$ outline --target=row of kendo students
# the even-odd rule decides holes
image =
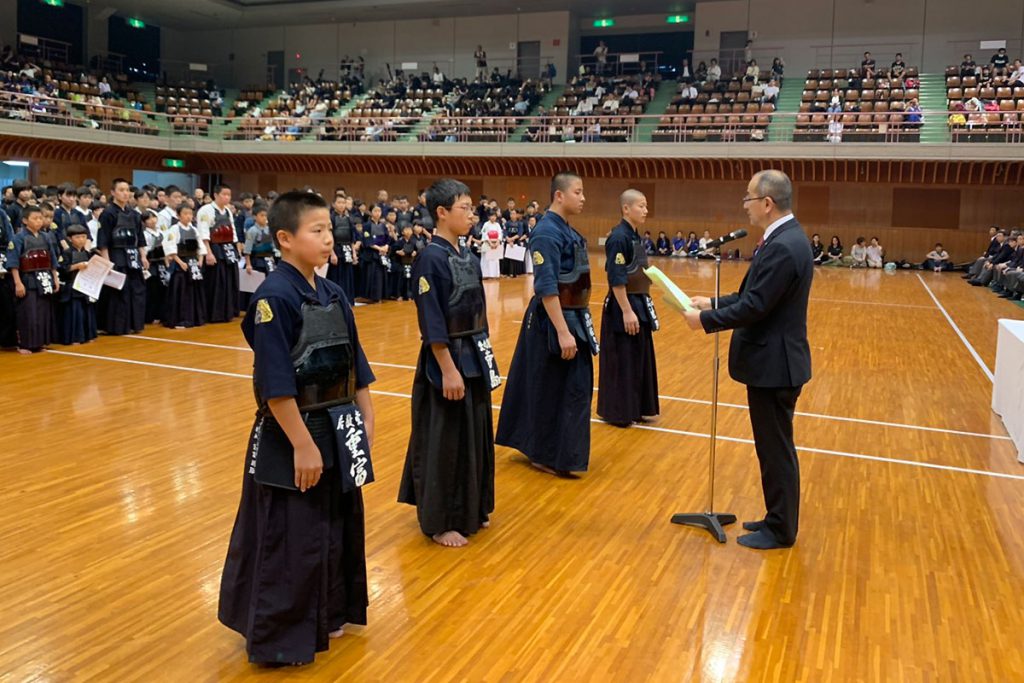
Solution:
[[[366,624],[368,599],[362,486],[373,481],[371,455],[375,428],[370,386],[375,378],[359,341],[356,321],[341,285],[316,275],[331,247],[326,231],[340,226],[321,197],[310,192],[288,192],[271,205],[270,227],[283,260],[254,293],[241,328],[254,353],[254,389],[259,407],[246,454],[241,497],[221,580],[218,619],[245,637],[249,661],[273,666],[308,663],[350,624]],[[543,473],[572,478],[588,469],[593,370],[598,344],[589,311],[591,280],[586,241],[568,222],[583,209],[582,179],[568,172],[552,179],[552,203],[538,223],[531,249],[536,289],[521,327],[495,435],[491,395],[502,379],[490,342],[480,260],[465,246],[476,222],[468,187],[456,180],[440,180],[428,189],[426,203],[437,229],[414,262],[412,276],[421,343],[412,390],[412,426],[397,500],[415,506],[421,533],[441,546],[459,547],[490,525],[494,506],[494,443],[519,449]],[[605,243],[609,286],[601,332],[602,371],[597,412],[610,423],[625,427],[659,413],[652,333],[658,326],[643,268],[647,261],[637,231],[647,217],[646,199],[637,191],[622,195],[623,217]],[[381,235],[379,210],[374,210],[363,237]]]

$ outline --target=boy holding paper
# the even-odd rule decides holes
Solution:
[[[646,197],[637,190],[628,189],[619,197],[623,219],[612,231],[605,245],[609,292],[605,300],[600,342],[601,346],[597,414],[607,422],[620,427],[629,427],[632,423],[648,421],[659,414],[658,384],[653,334],[660,327],[650,294],[651,280],[644,272],[648,258],[637,229],[645,223],[648,211]]]
[[[315,269],[327,263],[333,251],[332,225],[326,202],[316,194],[294,191],[282,194],[271,207],[269,225],[283,260],[256,290],[241,328],[254,353],[253,383],[258,407],[246,458],[241,497],[222,577],[218,618],[225,625],[245,636],[249,661],[267,665],[308,664],[329,645],[329,639],[342,636],[344,623],[366,624],[367,592],[362,485],[373,479],[369,453],[373,440],[374,416],[369,387],[375,379],[360,345],[352,310],[341,287],[315,274]]]
[[[95,312],[95,302],[85,294],[73,288],[79,272],[86,269],[93,252],[87,248],[89,237],[88,228],[82,224],[72,223],[67,227],[65,235],[71,247],[63,252],[60,265],[62,280],[60,296],[61,301],[59,330],[60,342],[65,345],[88,343],[97,338],[97,326]]]

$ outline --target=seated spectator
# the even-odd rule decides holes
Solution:
[[[849,265],[854,268],[866,267],[867,263],[867,248],[865,238],[861,237],[857,237],[855,241],[855,245],[852,247]]]
[[[923,124],[923,112],[916,98],[912,98],[909,103],[905,113],[905,118],[904,125],[910,128],[920,128]]]
[[[1012,251],[1008,260],[995,265],[992,269],[992,279],[990,285],[993,291],[1002,298],[1010,298],[1013,293],[1013,286],[1010,280],[1024,269],[1024,235],[1017,231],[1013,231],[1010,239]]]
[[[993,78],[1006,77],[1008,73],[1009,59],[1005,48],[999,48],[996,54],[993,55],[990,60],[990,64]]]
[[[656,253],[660,256],[667,256],[671,255],[672,249],[670,241],[664,231],[660,231],[659,234],[656,245]]]
[[[1013,61],[1013,68],[1008,79],[1009,87],[1024,87],[1024,66],[1019,58]]]
[[[682,62],[677,80],[682,83],[692,83],[695,79],[694,75],[691,71],[690,63],[688,59],[683,59]]]
[[[693,83],[690,83],[683,86],[680,92],[677,104],[688,104],[692,105],[696,102],[698,95],[698,91]]]
[[[996,267],[1009,261],[1013,256],[1017,245],[1018,235],[1018,231],[1011,231],[1009,237],[1003,240],[999,249],[992,257],[989,257],[983,265],[978,275],[967,281],[973,286],[986,286],[991,283],[997,271]]]
[[[867,266],[870,268],[882,268],[884,264],[884,249],[881,245],[877,237],[872,237],[867,248]]]
[[[773,79],[768,84],[763,91],[761,99],[762,103],[771,104],[776,104],[780,91],[779,85],[777,80]]]
[[[838,236],[833,235],[831,239],[830,244],[822,261],[822,265],[837,266],[842,264],[843,256],[843,246]]]
[[[695,79],[697,82],[702,84],[708,80],[708,69],[707,65],[704,61],[700,61],[698,65],[695,72]]]
[[[906,66],[901,53],[897,53],[894,60],[891,65],[890,72],[890,77],[893,82],[901,82],[905,76],[906,72]]]
[[[684,239],[682,231],[677,231],[672,241],[672,257],[684,257],[687,255],[686,250],[686,240]]]
[[[1010,260],[996,267],[996,274],[993,280],[992,287],[993,291],[1001,298],[1020,300],[1024,291],[1024,233],[1017,238],[1016,247]]]
[[[989,242],[984,253],[972,264],[962,279],[970,279],[977,276],[988,259],[996,254],[1001,247],[1006,236],[1006,232],[995,226],[991,226],[989,232]]]
[[[433,72],[431,76],[431,80],[434,86],[440,87],[444,85],[445,79],[444,75],[436,64],[435,64],[433,68]]]
[[[720,80],[722,76],[722,72],[717,59],[713,57],[710,61],[710,65],[708,69],[707,80],[711,82],[716,82]]]
[[[697,237],[696,233],[691,231],[688,236],[686,242],[686,255],[692,258],[696,258],[700,250],[700,241]]]
[[[830,117],[829,121],[827,137],[827,141],[834,144],[838,144],[842,142],[843,137],[844,125],[838,112],[836,112]]]
[[[782,58],[775,57],[771,69],[771,78],[775,81],[780,84],[783,82],[785,64]]]
[[[651,237],[650,231],[645,231],[644,235],[643,244],[646,253],[650,256],[654,255],[656,253],[656,249],[655,244]]]
[[[824,246],[818,233],[812,234],[811,242],[812,254],[815,265],[821,265],[824,255]]]
[[[756,60],[751,60],[746,69],[744,79],[746,82],[757,83],[759,79],[760,73]]]
[[[871,79],[875,77],[876,63],[870,52],[864,52],[864,58],[861,64],[861,76],[865,79]]]
[[[936,243],[932,251],[928,253],[924,262],[922,268],[928,270],[932,270],[936,273],[953,269],[953,265],[949,258],[949,254],[943,247],[942,243]]]
[[[963,60],[960,65],[960,76],[961,78],[978,75],[980,70],[978,67],[971,54],[965,54]]]

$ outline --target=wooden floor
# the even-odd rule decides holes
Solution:
[[[623,430],[594,422],[591,470],[579,481],[556,480],[536,472],[508,448],[497,451],[497,507],[492,526],[463,550],[442,550],[419,534],[413,509],[395,502],[409,429],[409,393],[419,344],[413,304],[389,303],[357,309],[361,338],[374,367],[378,433],[374,456],[377,479],[366,493],[370,624],[350,631],[304,670],[259,670],[247,664],[242,639],[215,621],[220,572],[240,489],[245,444],[254,407],[249,376],[252,360],[236,324],[175,331],[152,327],[136,338],[109,338],[30,357],[0,355],[5,412],[0,466],[0,679],[14,681],[350,680],[355,681],[1024,681],[1024,470],[990,405],[991,381],[998,317],[1024,318],[1024,310],[948,274],[818,270],[809,313],[815,376],[800,399],[796,426],[803,480],[801,536],[791,551],[753,552],[730,541],[720,546],[704,532],[669,524],[671,513],[705,509],[712,344],[662,307],[663,328],[657,335],[663,416],[656,426]],[[722,381],[717,508],[756,519],[763,509],[742,386]],[[508,368],[531,282],[519,279],[487,283],[493,343],[503,371]],[[687,291],[704,294],[714,287],[711,264],[671,262],[664,266]],[[727,263],[724,286],[735,287],[747,266]]]

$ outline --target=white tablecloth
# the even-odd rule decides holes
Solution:
[[[992,410],[1002,417],[1004,425],[1017,448],[1020,462],[1024,462],[1024,380],[1024,325],[1024,321],[1001,319],[999,322],[995,377],[993,388]]]

